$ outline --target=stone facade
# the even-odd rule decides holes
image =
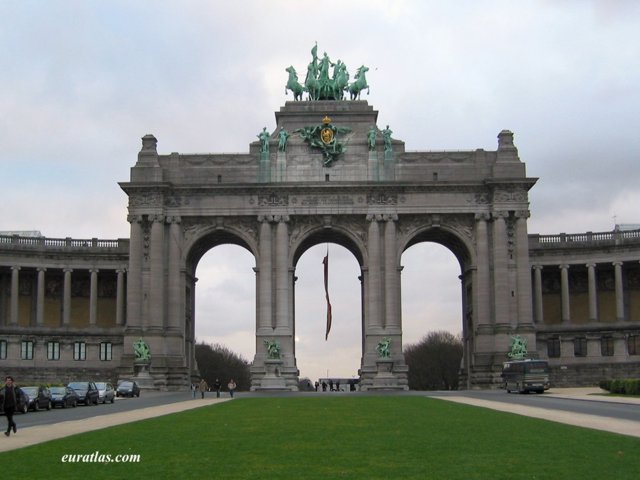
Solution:
[[[529,240],[533,277],[534,318],[540,358],[548,359],[552,372],[552,383],[559,386],[591,385],[605,378],[618,378],[637,377],[640,373],[640,230],[566,235],[530,236]]]
[[[360,264],[362,288],[362,350],[359,384],[363,390],[407,388],[407,369],[402,352],[401,287],[401,253],[412,245],[424,241],[441,243],[455,254],[461,267],[464,355],[461,367],[462,384],[468,388],[497,386],[511,336],[524,336],[533,355],[549,359],[557,384],[594,383],[602,373],[627,372],[639,363],[634,339],[640,332],[640,312],[637,282],[640,237],[606,238],[596,235],[547,237],[527,234],[528,192],[537,179],[527,177],[510,131],[500,131],[496,151],[406,152],[402,141],[393,139],[386,149],[379,131],[374,148],[368,147],[367,132],[377,124],[377,112],[364,101],[287,102],[276,114],[276,127],[266,146],[253,141],[247,154],[158,154],[156,137],[146,134],[129,182],[120,183],[129,198],[130,239],[118,241],[34,239],[12,236],[0,237],[0,364],[5,372],[36,380],[62,381],[68,376],[128,377],[135,375],[133,342],[143,337],[153,353],[149,371],[156,389],[183,389],[197,372],[194,355],[196,267],[203,254],[217,245],[232,243],[246,248],[256,259],[256,350],[251,369],[253,390],[297,389],[298,372],[295,353],[295,272],[297,261],[307,249],[319,243],[336,242],[349,250]],[[325,157],[293,131],[320,124],[325,119],[335,125],[347,150],[328,165]],[[380,359],[375,348],[383,338],[391,339],[391,357]],[[264,341],[278,341],[281,355],[276,359],[268,357]],[[278,132],[283,128],[292,134],[285,149],[278,148]]]
[[[128,266],[129,250],[129,239],[109,240],[89,239],[85,240],[37,238],[14,236],[0,236],[0,363],[3,372],[34,383],[65,382],[80,378],[102,378],[117,379],[119,360],[123,353],[123,333],[126,320],[126,270]]]

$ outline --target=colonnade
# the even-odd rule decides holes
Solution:
[[[43,326],[45,322],[45,293],[47,278],[47,273],[56,270],[62,270],[63,274],[62,289],[62,303],[61,326],[69,326],[71,321],[72,276],[74,271],[88,271],[90,280],[89,299],[89,311],[88,320],[89,326],[97,326],[98,308],[98,283],[100,271],[116,271],[116,312],[115,325],[125,325],[125,268],[110,269],[85,268],[55,267],[35,267],[35,326]],[[32,268],[13,264],[10,268],[10,284],[8,308],[8,312],[4,321],[4,325],[19,325],[19,311],[20,281],[21,273]]]
[[[533,277],[534,318],[537,324],[544,324],[543,285],[543,269],[548,270],[556,268],[560,269],[561,323],[566,324],[571,323],[571,299],[569,275],[571,267],[586,267],[587,271],[588,290],[588,321],[593,322],[599,321],[598,308],[598,296],[597,279],[598,265],[604,265],[589,262],[584,264],[576,264],[562,263],[558,265],[546,265],[536,264],[532,265]],[[613,266],[614,276],[614,281],[616,322],[626,320],[624,298],[625,294],[623,280],[623,261],[615,261],[605,265]]]

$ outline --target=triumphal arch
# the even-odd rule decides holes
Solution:
[[[293,98],[275,113],[275,130],[262,129],[245,154],[158,154],[156,137],[146,134],[129,182],[120,184],[129,197],[129,221],[131,225],[124,346],[144,337],[152,353],[152,373],[157,383],[169,387],[187,381],[184,373],[195,371],[194,344],[195,270],[202,255],[219,244],[236,244],[248,250],[255,258],[256,290],[256,351],[251,369],[253,389],[297,389],[298,372],[295,347],[295,285],[297,261],[307,249],[319,243],[334,242],[347,248],[360,263],[362,336],[360,384],[363,389],[407,389],[407,368],[403,355],[401,304],[402,276],[401,254],[418,242],[438,242],[452,251],[460,265],[464,357],[461,367],[464,386],[473,387],[494,384],[512,336],[517,334],[526,339],[531,353],[536,352],[536,338],[532,316],[532,290],[527,228],[528,192],[537,179],[528,177],[508,129],[498,133],[496,150],[407,152],[401,134],[377,123],[378,112],[359,96],[367,87],[365,66],[359,67],[351,83],[345,65],[313,53],[304,85],[299,83],[294,67],[287,68]],[[126,348],[121,365],[133,365],[133,356]]]

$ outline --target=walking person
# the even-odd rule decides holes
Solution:
[[[233,398],[235,389],[237,388],[237,386],[233,379],[231,379],[228,384],[228,388],[230,395],[231,398]]]
[[[201,394],[201,398],[204,399],[205,392],[207,391],[208,387],[208,385],[205,379],[203,377],[199,385],[199,387]]]
[[[5,376],[5,386],[0,390],[0,394],[8,424],[5,434],[8,438],[12,429],[14,434],[17,433],[17,426],[13,419],[15,411],[18,406],[18,401],[20,393],[20,389],[14,385],[14,379],[10,376]]]
[[[220,394],[221,384],[218,378],[216,378],[214,385],[214,389],[216,390],[216,394],[217,398],[220,398]]]

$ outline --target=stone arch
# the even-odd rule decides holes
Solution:
[[[228,242],[248,249],[256,260],[256,354],[252,366],[252,389],[297,389],[298,373],[295,360],[293,321],[294,267],[301,254],[311,245],[329,240],[343,245],[355,255],[361,267],[364,328],[360,384],[364,389],[407,389],[407,369],[402,352],[402,333],[400,303],[400,260],[402,252],[415,243],[434,240],[450,249],[461,264],[468,345],[467,387],[496,385],[499,381],[499,371],[511,334],[525,335],[535,351],[535,332],[531,312],[531,276],[527,233],[528,191],[537,181],[527,176],[509,130],[500,132],[496,151],[406,152],[402,140],[394,139],[389,148],[368,144],[368,131],[377,124],[377,112],[365,102],[288,102],[276,115],[277,129],[285,128],[288,132],[317,130],[327,121],[349,130],[349,147],[327,163],[307,137],[292,135],[285,149],[269,150],[269,143],[251,142],[248,154],[158,154],[156,137],[146,134],[129,182],[119,184],[129,197],[130,247],[124,341],[127,346],[142,336],[150,345],[154,361],[149,370],[157,388],[184,386],[193,372],[184,325],[190,321],[185,293],[200,258],[210,247]],[[136,372],[133,354],[129,349],[121,359],[121,373],[129,376]],[[265,344],[281,343],[277,358],[271,358]],[[376,347],[382,344],[390,346],[381,353]]]
[[[400,263],[401,257],[404,252],[413,245],[424,242],[433,242],[442,245],[450,250],[457,259],[463,273],[465,269],[468,269],[475,265],[475,251],[471,238],[452,227],[444,226],[423,225],[415,228],[405,234],[400,240],[397,255],[397,262]]]
[[[247,232],[233,227],[221,227],[210,226],[205,228],[197,229],[189,239],[185,239],[184,252],[184,259],[186,270],[193,274],[200,259],[211,249],[217,246],[225,244],[231,244],[239,246],[248,250],[257,259],[257,247],[255,237],[251,237]]]
[[[316,245],[327,242],[337,244],[345,248],[353,254],[361,268],[362,268],[366,260],[366,247],[363,242],[354,231],[340,225],[326,226],[319,224],[314,226],[310,225],[304,231],[300,232],[299,238],[292,244],[290,265],[294,268],[297,264],[300,257],[310,248]]]

